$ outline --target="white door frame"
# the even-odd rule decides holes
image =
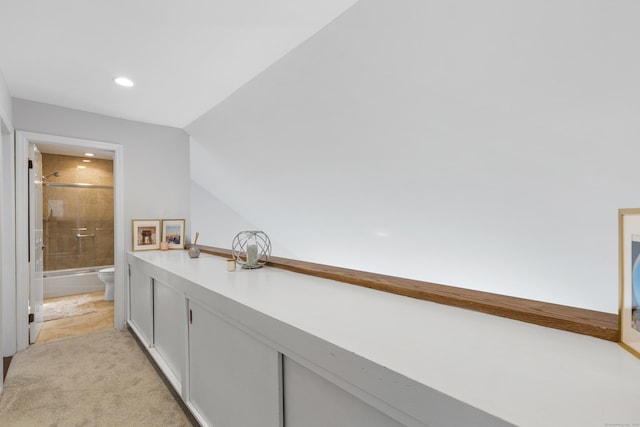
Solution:
[[[5,180],[10,181],[7,175],[13,175],[8,173],[4,169],[10,159],[12,165],[13,141],[13,129],[8,125],[2,112],[0,110],[0,176],[3,182],[0,185],[0,265],[3,269],[0,272],[0,360],[4,355],[4,330],[6,326],[3,320],[5,313],[4,309],[5,303],[3,295],[9,283],[13,283],[13,279],[10,275],[14,268],[7,268],[10,258],[10,254],[13,254],[13,242],[11,234],[13,227],[9,227],[8,220],[13,217],[7,214],[7,210],[13,207],[12,202],[7,202],[12,194],[7,194],[7,188]],[[0,367],[0,374],[4,379],[4,369],[3,364]],[[3,381],[0,381],[0,396],[3,391]],[[14,171],[11,167],[9,171]],[[10,265],[13,266],[13,260]]]
[[[14,130],[4,127],[5,123],[0,120],[2,127],[2,175],[1,191],[3,200],[2,237],[2,269],[1,273],[2,291],[2,306],[0,311],[2,314],[1,327],[2,343],[2,356],[8,356],[14,354],[16,349],[15,332],[16,281],[15,270],[15,156]]]
[[[28,318],[29,279],[28,248],[28,238],[29,232],[27,188],[28,184],[28,150],[30,142],[62,145],[109,151],[113,152],[114,194],[114,263],[116,273],[114,287],[114,327],[120,329],[125,327],[126,319],[126,294],[125,289],[126,279],[124,238],[125,234],[124,222],[123,153],[123,147],[119,144],[21,131],[16,131],[16,295],[18,303],[16,307],[16,324],[14,329],[16,333],[17,351],[25,350],[29,344]],[[12,328],[7,324],[6,331],[11,332]]]

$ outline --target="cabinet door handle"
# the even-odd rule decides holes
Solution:
[[[189,311],[189,323],[192,324],[193,322],[193,314],[191,308]]]

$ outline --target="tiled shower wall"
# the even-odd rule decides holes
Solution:
[[[112,265],[114,261],[114,221],[113,162],[109,160],[48,154],[42,153],[43,176],[48,177],[43,183],[43,211],[45,248],[44,253],[44,271]],[[52,176],[54,172],[60,172],[60,177]],[[47,184],[70,184],[68,185],[49,185]],[[84,187],[77,184],[89,184]]]

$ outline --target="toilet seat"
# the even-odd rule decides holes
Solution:
[[[114,295],[115,267],[107,267],[109,268],[100,269],[98,272],[98,277],[105,285],[105,293],[104,300],[114,300]]]

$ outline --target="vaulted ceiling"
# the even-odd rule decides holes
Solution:
[[[11,96],[138,121],[182,128],[208,111],[285,54],[311,36],[353,4],[356,0],[183,0],[122,0],[100,1],[74,0],[0,0],[0,71],[4,76]],[[118,87],[112,80],[118,76],[127,76],[135,82],[134,88]]]

